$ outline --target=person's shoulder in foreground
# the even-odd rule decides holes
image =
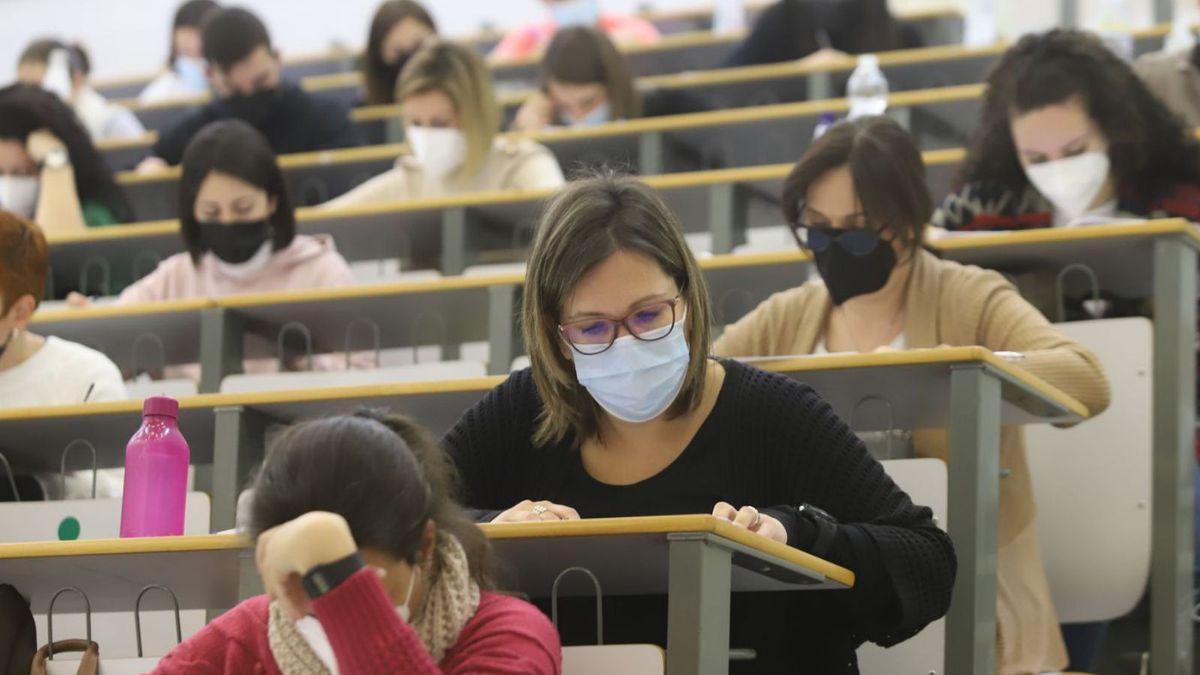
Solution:
[[[561,672],[561,649],[557,632],[545,615],[531,605],[514,597],[492,592],[482,592],[477,612],[463,627],[456,645],[449,650],[439,666],[443,673],[469,674],[484,673],[512,675],[556,675]],[[158,675],[173,673],[281,673],[272,655],[268,632],[269,616],[269,598],[264,595],[248,599],[216,619],[164,657],[154,672]]]
[[[16,366],[0,373],[0,407],[18,407],[77,404],[87,402],[121,400],[126,397],[125,385],[119,370],[106,355],[84,345],[51,336],[46,338],[44,345],[30,358]]]

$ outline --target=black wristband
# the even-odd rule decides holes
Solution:
[[[354,553],[339,560],[312,568],[303,576],[302,583],[310,599],[316,599],[332,590],[365,566],[365,562],[359,552],[355,551]]]
[[[825,557],[831,548],[837,533],[837,520],[825,511],[805,503],[796,509],[798,516],[815,526],[817,534],[816,538],[811,547],[809,552],[818,557]]]

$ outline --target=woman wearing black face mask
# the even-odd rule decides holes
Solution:
[[[275,157],[262,135],[243,121],[229,120],[210,124],[196,135],[183,155],[180,185],[180,229],[186,251],[162,261],[153,272],[125,289],[116,303],[135,304],[154,301],[352,285],[351,271],[328,235],[297,235],[295,219],[284,180]],[[88,304],[86,299],[74,294],[69,300],[77,306]],[[336,359],[328,359],[330,366],[318,359],[317,368],[332,368]]]
[[[873,117],[837,125],[814,143],[786,180],[783,195],[784,210],[801,246],[813,254],[821,279],[775,295],[726,331],[713,350],[724,356],[763,356],[980,345],[995,351],[1023,352],[1021,366],[1082,402],[1093,415],[1101,413],[1109,403],[1108,382],[1094,354],[1061,334],[998,273],[940,260],[922,248],[922,233],[934,209],[925,185],[925,169],[915,140],[889,117]],[[1000,484],[997,673],[1011,675],[1059,670],[1066,665],[1066,655],[1040,557],[1023,432],[1015,427],[1001,430],[1001,467],[1011,472]],[[948,445],[944,431],[921,431],[912,436],[915,453],[946,460]]]
[[[388,0],[379,6],[370,25],[367,47],[363,57],[362,70],[366,90],[364,104],[377,105],[394,103],[396,83],[400,73],[411,55],[437,34],[437,28],[431,15],[422,5],[411,0]]]

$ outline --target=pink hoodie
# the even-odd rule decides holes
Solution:
[[[174,255],[159,264],[153,272],[125,289],[115,304],[128,305],[158,301],[192,298],[212,298],[233,295],[346,286],[354,284],[354,280],[346,261],[337,251],[333,239],[327,235],[296,235],[289,247],[273,253],[263,270],[243,278],[231,276],[217,265],[211,252],[204,254],[196,265],[187,252]],[[279,363],[274,359],[255,359],[244,362],[245,373],[276,373]],[[344,356],[338,354],[315,357],[313,367],[317,370],[345,370]],[[199,365],[191,364],[167,368],[166,377],[188,377],[199,380]],[[373,360],[365,359],[364,368],[373,365]],[[361,355],[354,358],[357,365]]]
[[[546,18],[513,28],[489,54],[490,59],[501,61],[525,58],[537,53],[544,49],[552,39],[557,29],[554,19]],[[660,40],[660,33],[653,23],[637,16],[602,12],[599,18],[599,27],[619,46],[652,44]]]
[[[343,286],[355,283],[348,266],[329,235],[296,235],[288,247],[274,253],[263,270],[244,278],[236,278],[219,269],[211,252],[204,254],[196,265],[188,253],[179,253],[160,263],[153,272],[125,289],[116,302],[121,305],[192,298],[211,298],[231,295]]]

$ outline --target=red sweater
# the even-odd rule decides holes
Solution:
[[[380,580],[370,569],[363,569],[314,602],[315,614],[327,634],[342,673],[346,675],[402,673],[420,675],[483,673],[502,675],[558,675],[561,671],[561,651],[558,634],[543,613],[519,599],[488,592],[481,593],[480,605],[440,664],[434,662],[415,631],[399,618]],[[282,675],[271,653],[268,638],[268,597],[257,595],[224,614],[166,655],[155,670],[155,674],[245,674]]]

